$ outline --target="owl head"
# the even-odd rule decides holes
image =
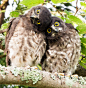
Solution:
[[[41,31],[45,30],[49,25],[51,21],[51,13],[50,12],[46,7],[42,6],[34,6],[36,7],[32,7],[30,11],[30,14],[31,22],[37,26],[39,27],[37,28]]]
[[[75,29],[78,33],[79,31],[75,28],[74,27],[71,23],[65,23],[66,26],[70,29]]]
[[[47,29],[46,31],[46,35],[48,39],[55,39],[60,36],[64,33],[65,33],[66,29],[67,31],[67,26],[65,24],[60,18],[56,17],[52,17],[52,21],[50,25]]]

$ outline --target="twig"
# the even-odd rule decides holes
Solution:
[[[79,10],[78,5],[77,7],[78,1],[79,0],[76,0],[76,11],[74,15],[75,16]]]
[[[0,59],[3,59],[1,58],[6,57],[6,55],[0,55]]]
[[[1,33],[7,32],[7,29],[3,29],[5,30],[0,30],[0,34]]]
[[[55,10],[63,17],[62,13],[57,9]],[[51,3],[50,4],[55,8],[57,7]]]

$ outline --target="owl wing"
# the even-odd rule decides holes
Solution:
[[[9,53],[8,49],[8,45],[11,38],[12,37],[16,27],[19,21],[19,18],[15,18],[11,19],[11,20],[9,24],[9,26],[7,30],[7,34],[5,40],[5,49],[4,53],[7,53],[6,60],[6,65],[8,65],[8,61],[10,64],[8,54]]]
[[[78,32],[79,31],[75,28],[74,27],[71,23],[65,23],[66,26],[70,29],[74,29]]]
[[[24,16],[17,18],[12,22],[13,26],[11,25],[10,29],[12,26],[13,28],[9,30],[7,40],[10,40],[6,42],[8,42],[7,51],[8,51],[7,54],[7,59],[6,57],[7,64],[10,58],[11,66],[15,66],[19,67],[21,66],[25,66],[29,65],[30,66],[34,66],[38,64],[39,63],[40,63],[42,57],[45,52],[46,46],[45,38],[44,33],[37,32],[33,31],[37,28],[33,26],[35,25],[31,24],[31,23],[30,19],[25,16]],[[16,23],[17,19],[18,21],[16,25]],[[12,33],[12,34],[9,33],[13,32]],[[15,23],[15,27],[14,25]]]

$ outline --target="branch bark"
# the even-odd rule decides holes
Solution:
[[[72,78],[71,80],[69,77],[70,76],[65,76],[65,77],[58,74],[58,76],[55,74],[54,73],[52,74],[48,72],[38,70],[37,68],[33,67],[27,68],[29,69],[22,67],[4,67],[0,66],[0,84],[12,84],[27,85],[32,87],[43,88],[70,88],[68,87],[75,88],[81,88],[85,87],[86,88],[86,85],[82,85],[77,82],[78,81],[73,81],[76,80]]]
[[[5,30],[0,30],[0,34],[1,33],[7,32],[7,29],[3,29]]]

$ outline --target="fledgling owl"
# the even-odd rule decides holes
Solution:
[[[48,42],[48,47],[46,53],[46,54],[43,59],[42,62],[42,66],[43,70],[48,71],[54,73],[54,72],[63,73],[69,74],[71,75],[75,70],[77,66],[80,55],[81,48],[80,43],[80,39],[78,34],[76,30],[74,29],[72,29],[66,26],[66,25],[61,19],[56,17],[52,17],[52,21],[48,29],[46,30],[46,34]]]
[[[45,52],[46,48],[46,42],[45,40],[46,38],[44,30],[46,30],[43,28],[48,28],[46,27],[50,24],[51,20],[51,15],[48,9],[43,6],[36,6],[32,8],[31,8],[27,14],[19,16],[19,17],[13,19],[10,23],[10,25],[7,32],[6,40],[5,44],[6,48],[5,46],[5,51],[7,54],[6,58],[6,62],[7,66],[9,65],[18,67],[23,66],[35,66],[40,63],[41,59]],[[32,16],[33,16],[33,13],[39,17],[39,18],[34,19]],[[49,18],[49,22],[48,20]],[[43,18],[44,17],[46,18]]]

